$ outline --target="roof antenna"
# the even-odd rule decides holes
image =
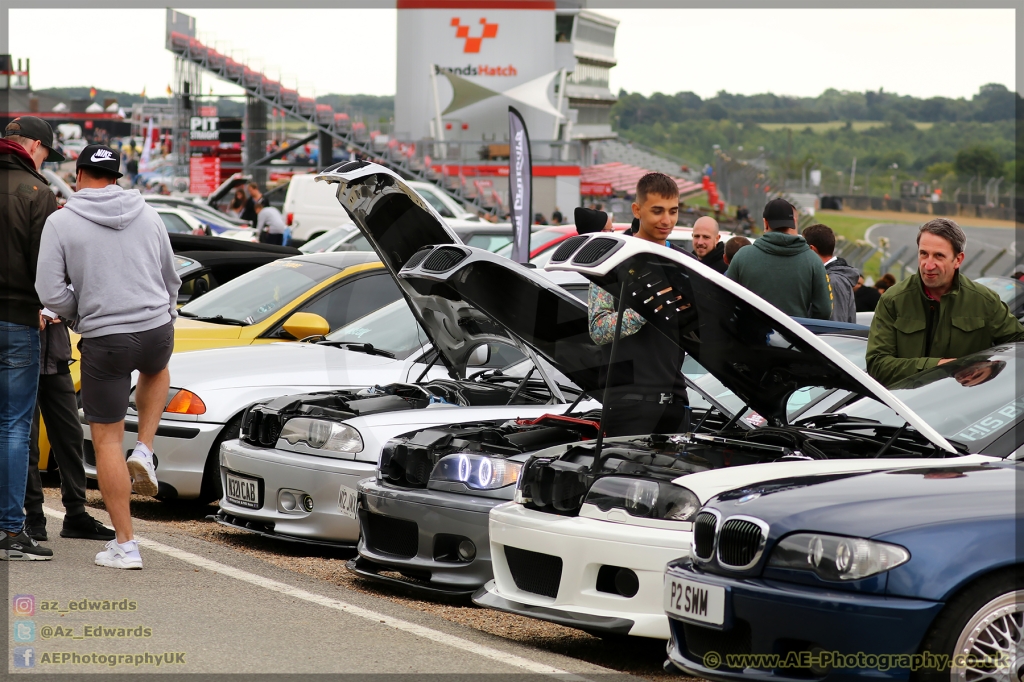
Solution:
[[[612,343],[602,402],[602,410],[600,424],[594,451],[594,461],[591,471],[596,472],[601,462],[601,456],[604,432],[604,422],[609,410],[608,404],[610,389],[611,372],[614,365],[618,343],[620,338],[625,306],[625,297],[627,281],[625,279],[621,285],[615,330]]]

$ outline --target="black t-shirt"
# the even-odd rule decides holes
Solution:
[[[863,285],[854,292],[855,308],[857,312],[874,312],[881,295],[881,293],[875,287]]]

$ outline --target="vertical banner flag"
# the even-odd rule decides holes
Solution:
[[[148,128],[139,164],[139,170],[145,172],[149,170],[149,166],[153,144],[154,120],[150,117],[148,124]]]
[[[516,109],[509,106],[509,134],[510,148],[509,171],[509,195],[510,215],[513,228],[513,241],[512,260],[521,263],[529,262],[532,213],[532,163],[528,132],[522,117]]]

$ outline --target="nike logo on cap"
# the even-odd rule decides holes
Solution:
[[[94,162],[104,161],[113,159],[113,153],[109,150],[102,149],[95,151],[91,157],[91,161]]]

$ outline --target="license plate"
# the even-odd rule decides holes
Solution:
[[[255,509],[260,509],[260,505],[258,487],[258,480],[240,477],[226,472],[226,481],[227,485],[226,496],[228,501],[239,506]]]
[[[357,490],[341,485],[339,501],[339,510],[342,515],[354,519],[356,518],[357,498]]]
[[[710,585],[668,575],[667,574],[664,587],[664,605],[666,612],[687,620],[718,625],[724,625],[725,603],[725,587]]]

